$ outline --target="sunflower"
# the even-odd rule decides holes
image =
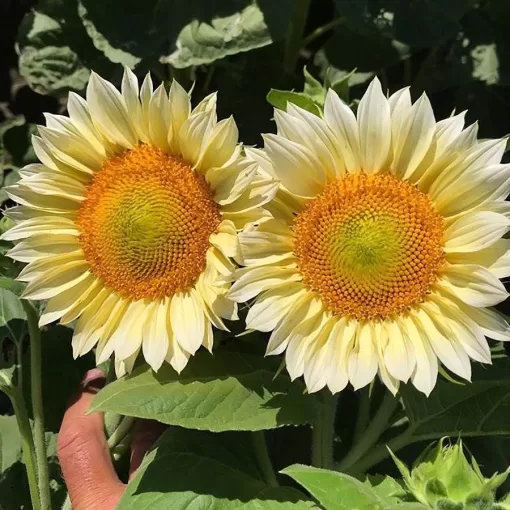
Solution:
[[[428,396],[436,382],[440,363],[465,380],[471,377],[470,359],[489,364],[492,358],[485,336],[498,340],[510,340],[510,327],[504,318],[490,307],[503,301],[508,295],[499,278],[510,275],[510,240],[501,238],[509,229],[509,204],[504,201],[510,190],[510,166],[500,164],[506,140],[477,140],[477,124],[464,128],[464,113],[436,122],[426,94],[413,104],[408,89],[399,90],[387,100],[376,78],[360,101],[356,116],[331,89],[327,94],[322,118],[289,103],[286,111],[275,110],[277,134],[266,134],[264,150],[247,149],[248,157],[260,164],[261,172],[282,182],[274,201],[268,206],[274,217],[240,233],[240,261],[245,267],[237,271],[228,297],[240,303],[255,298],[247,316],[247,328],[271,332],[266,354],[285,353],[286,366],[293,379],[303,375],[310,393],[327,386],[332,392],[339,392],[350,382],[355,390],[369,384],[377,375],[394,394],[400,383],[409,381]]]
[[[260,207],[273,197],[278,184],[256,175],[257,165],[243,156],[234,119],[216,120],[216,94],[209,95],[192,110],[187,92],[174,80],[168,94],[163,84],[154,91],[149,74],[140,88],[136,76],[126,68],[120,92],[110,83],[93,73],[87,86],[86,100],[71,92],[68,105],[69,117],[46,114],[47,126],[39,126],[39,136],[33,136],[33,147],[41,163],[29,165],[20,171],[21,181],[7,189],[8,196],[19,204],[5,213],[17,223],[2,238],[16,243],[9,256],[27,264],[18,277],[26,283],[25,299],[48,300],[39,326],[59,320],[63,325],[76,321],[73,339],[74,356],[83,355],[96,346],[97,363],[101,363],[114,354],[119,376],[131,369],[140,350],[153,369],[157,370],[166,359],[179,373],[200,346],[213,349],[213,326],[226,331],[224,319],[237,320],[237,304],[226,296],[230,285],[221,281],[235,268],[232,258],[238,255],[238,232],[246,223],[261,220],[267,213]]]

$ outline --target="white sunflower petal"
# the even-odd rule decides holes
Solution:
[[[341,153],[344,159],[345,169],[350,172],[358,171],[362,167],[362,163],[360,149],[360,144],[358,124],[355,116],[351,109],[343,102],[334,91],[330,89],[327,93],[324,106],[324,117],[326,122],[332,131]]]
[[[361,162],[363,170],[368,173],[376,173],[383,169],[387,162],[391,145],[391,124],[390,107],[388,101],[382,91],[381,85],[378,79],[374,78],[360,102],[358,108],[357,117],[359,129]]]
[[[348,359],[348,369],[349,379],[355,390],[362,388],[371,382],[374,378],[377,372],[378,366],[373,327],[371,323],[362,323],[358,325],[355,342]]]
[[[169,299],[167,298],[155,303],[152,315],[146,324],[146,328],[143,335],[142,351],[145,359],[152,369],[158,371],[165,359],[168,350],[169,342],[169,336],[167,326],[167,319],[169,312]]]
[[[312,198],[322,191],[325,181],[326,176],[321,164],[314,154],[305,147],[297,143],[276,135],[264,135],[266,153],[272,161],[276,178],[290,191],[296,195],[303,197]]]
[[[482,307],[493,306],[505,300],[509,296],[500,280],[487,269],[481,266],[471,265],[449,265],[443,272],[444,279],[439,284],[445,288],[465,303],[475,307]]]
[[[114,86],[93,72],[90,78],[87,89],[87,101],[94,124],[113,142],[125,148],[132,148],[137,142],[137,137],[132,126],[124,99]]]
[[[170,318],[175,339],[184,350],[193,355],[197,351],[204,341],[205,329],[205,318],[201,303],[194,289],[190,289],[189,291],[176,293],[172,298],[170,306]]]
[[[510,228],[510,220],[498,213],[481,211],[464,215],[447,228],[445,232],[446,241],[444,247],[445,253],[460,252],[473,252],[483,250],[498,241]]]

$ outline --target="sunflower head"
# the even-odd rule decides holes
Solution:
[[[236,124],[232,118],[217,122],[214,93],[192,109],[188,93],[174,80],[168,92],[163,85],[154,90],[149,74],[140,87],[134,74],[126,68],[120,92],[111,84],[93,73],[88,86],[86,101],[72,92],[68,98],[69,117],[47,115],[47,126],[39,126],[39,135],[32,139],[40,163],[23,168],[21,181],[6,191],[19,205],[6,212],[17,224],[3,237],[16,243],[9,256],[27,264],[18,278],[27,282],[25,298],[47,300],[40,325],[57,320],[65,324],[76,321],[73,343],[74,355],[84,354],[96,346],[97,361],[102,362],[114,353],[118,374],[129,372],[140,350],[156,371],[166,359],[179,372],[201,345],[211,350],[213,342],[213,327],[227,329],[223,319],[237,320],[237,305],[225,295],[231,285],[226,283],[235,266],[231,259],[238,256],[238,232],[245,224],[258,221],[266,214],[261,207],[275,194],[277,184],[256,175],[256,165],[241,155]]]
[[[430,199],[411,185],[388,174],[360,174],[349,174],[326,185],[324,191],[308,204],[296,218],[292,226],[294,234],[294,250],[304,282],[321,296],[326,306],[336,314],[350,316],[359,320],[390,318],[408,309],[413,304],[420,301],[437,279],[439,270],[444,262],[443,245],[444,230],[442,217],[436,212]]]
[[[485,335],[498,340],[510,340],[510,327],[503,317],[490,308],[508,296],[499,278],[510,275],[510,241],[501,238],[510,228],[508,203],[504,201],[510,190],[510,166],[499,163],[505,149],[505,140],[476,141],[477,125],[464,128],[464,113],[437,122],[426,94],[413,104],[407,88],[387,98],[375,78],[360,102],[356,114],[330,89],[320,117],[288,103],[286,111],[275,111],[277,134],[266,134],[264,150],[247,149],[248,158],[258,163],[262,175],[280,180],[280,188],[273,202],[267,205],[274,218],[240,234],[241,256],[245,268],[237,271],[229,297],[239,302],[252,300],[247,318],[247,327],[271,332],[267,354],[285,353],[287,370],[293,378],[303,375],[309,391],[316,391],[326,386],[333,392],[340,391],[350,382],[356,390],[370,383],[377,374],[394,394],[401,382],[409,382],[428,395],[435,385],[440,363],[457,375],[469,380],[471,376],[470,359],[490,364],[491,358]]]

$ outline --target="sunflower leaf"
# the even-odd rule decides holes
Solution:
[[[178,428],[170,428],[159,440],[154,447],[146,456],[136,475],[130,482],[117,508],[121,510],[144,508],[182,510],[193,508],[207,508],[211,510],[294,510],[317,509],[318,507],[302,493],[295,489],[281,486],[276,487],[266,484],[255,461],[255,454],[249,433],[227,433],[215,434]]]
[[[488,369],[478,366],[474,367],[473,382],[464,386],[452,385],[449,381],[439,380],[434,390],[428,398],[409,385],[403,386],[401,392],[405,408],[413,433],[413,440],[432,439],[447,436],[456,436],[460,433],[464,436],[508,435],[510,431],[509,409],[510,405],[510,381],[508,374],[507,360],[503,360],[500,366],[494,366]],[[459,431],[459,424],[463,425]]]
[[[266,98],[271,105],[277,108],[286,111],[288,102],[294,104],[316,115],[319,115],[321,111],[319,104],[310,97],[301,92],[287,91],[283,90],[271,89]]]
[[[326,510],[388,510],[392,509],[425,510],[425,506],[416,503],[410,504],[401,502],[398,497],[405,496],[405,491],[392,479],[388,477],[378,481],[377,485],[372,486],[369,481],[363,482],[343,473],[297,464],[285,468],[282,473],[288,475],[313,495]]]
[[[100,0],[79,0],[79,14],[86,29],[96,48],[101,51],[112,61],[125,63],[131,67],[144,58],[150,60],[158,57],[161,62],[180,68],[209,63],[227,56],[266,46],[285,37],[291,3],[289,0],[274,2],[270,0],[224,0],[213,2],[206,0],[191,0],[185,3],[174,0],[110,0],[108,10],[104,10],[104,2]],[[112,13],[118,13],[123,22],[111,23]],[[121,16],[129,11],[130,17]]]
[[[100,73],[112,69],[108,61],[93,45],[78,16],[76,0],[61,1],[41,0],[38,4],[36,9],[28,13],[22,21],[18,34],[17,48],[19,53],[19,68],[22,75],[27,81],[30,87],[40,94],[58,94],[69,90],[82,91],[88,82],[91,67]]]
[[[250,354],[218,350],[213,357],[205,351],[200,352],[179,376],[169,365],[164,365],[156,374],[144,366],[136,370],[132,374],[105,387],[94,399],[90,411],[111,411],[124,415],[157,420],[166,424],[217,432],[232,430],[248,430],[253,431],[275,428],[286,425],[297,425],[309,423],[314,419],[314,397],[304,394],[301,384],[291,382],[286,374],[275,377],[279,360],[266,359]]]

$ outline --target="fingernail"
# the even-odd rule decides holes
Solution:
[[[85,389],[90,387],[99,388],[104,386],[106,376],[102,369],[95,368],[86,372],[84,377],[80,385]]]

